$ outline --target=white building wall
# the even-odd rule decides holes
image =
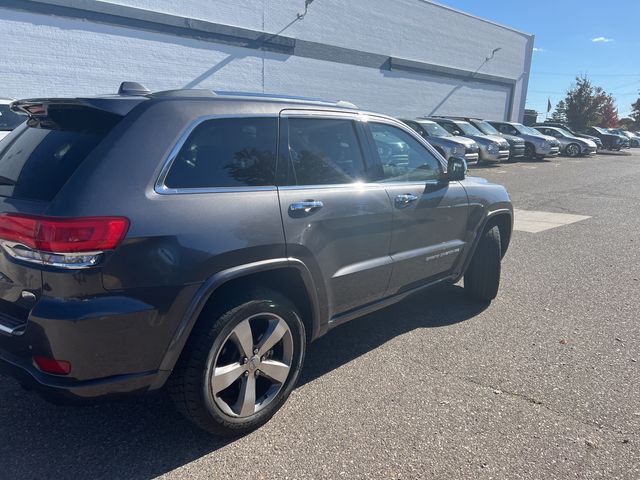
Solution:
[[[0,66],[0,96],[23,97],[82,95],[113,92],[122,79],[140,81],[153,90],[186,87],[266,92],[349,100],[364,108],[401,116],[432,114],[465,114],[499,119],[520,117],[523,108],[533,37],[421,0],[317,0],[310,5],[307,15],[298,20],[296,15],[304,11],[304,0],[181,0],[110,0],[118,4],[281,35],[307,41],[462,70],[495,76],[515,82],[513,89],[505,84],[473,81],[440,74],[367,67],[237,47],[133,28],[0,7],[0,43],[4,52]],[[484,61],[494,48],[501,48],[490,61]]]

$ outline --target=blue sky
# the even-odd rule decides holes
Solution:
[[[440,3],[535,35],[535,47],[532,64],[527,99],[527,108],[532,108],[544,114],[549,96],[553,106],[562,99],[578,74],[586,74],[594,84],[601,86],[615,97],[620,117],[627,116],[631,110],[631,104],[639,97],[640,85],[640,0],[539,0],[532,2],[524,0],[439,0]]]

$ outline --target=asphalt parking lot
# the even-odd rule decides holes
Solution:
[[[0,377],[0,479],[128,478],[287,479],[349,478],[538,479],[640,479],[640,181],[640,153],[572,159],[559,158],[546,162],[526,162],[474,169],[471,173],[507,185],[516,208],[529,220],[519,224],[503,266],[502,284],[498,299],[488,306],[468,302],[459,286],[448,287],[405,302],[338,328],[309,347],[302,383],[274,419],[259,431],[232,442],[213,438],[184,422],[161,394],[117,404],[78,408],[52,406],[23,390],[11,379]],[[550,212],[581,217],[555,217]],[[554,218],[574,219],[570,222],[554,222]]]

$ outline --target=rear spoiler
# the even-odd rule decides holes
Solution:
[[[142,102],[148,100],[148,97],[136,96],[117,96],[88,98],[42,98],[19,100],[12,102],[10,107],[13,112],[20,114],[27,115],[31,118],[43,118],[47,117],[50,106],[71,107],[84,108],[102,111],[120,116],[124,116],[130,112],[133,108]]]

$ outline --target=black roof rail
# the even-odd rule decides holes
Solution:
[[[230,91],[215,91],[214,93],[219,96],[235,97],[240,98],[257,98],[267,100],[274,100],[289,101],[305,103],[313,103],[322,105],[333,106],[356,109],[358,108],[356,105],[350,102],[341,100],[339,101],[329,101],[322,99],[310,97],[298,96],[282,94],[277,94],[254,92]]]
[[[168,90],[150,93],[146,96],[153,98],[168,97],[215,97],[218,95],[216,93],[210,90],[206,89],[174,89],[172,90]]]

